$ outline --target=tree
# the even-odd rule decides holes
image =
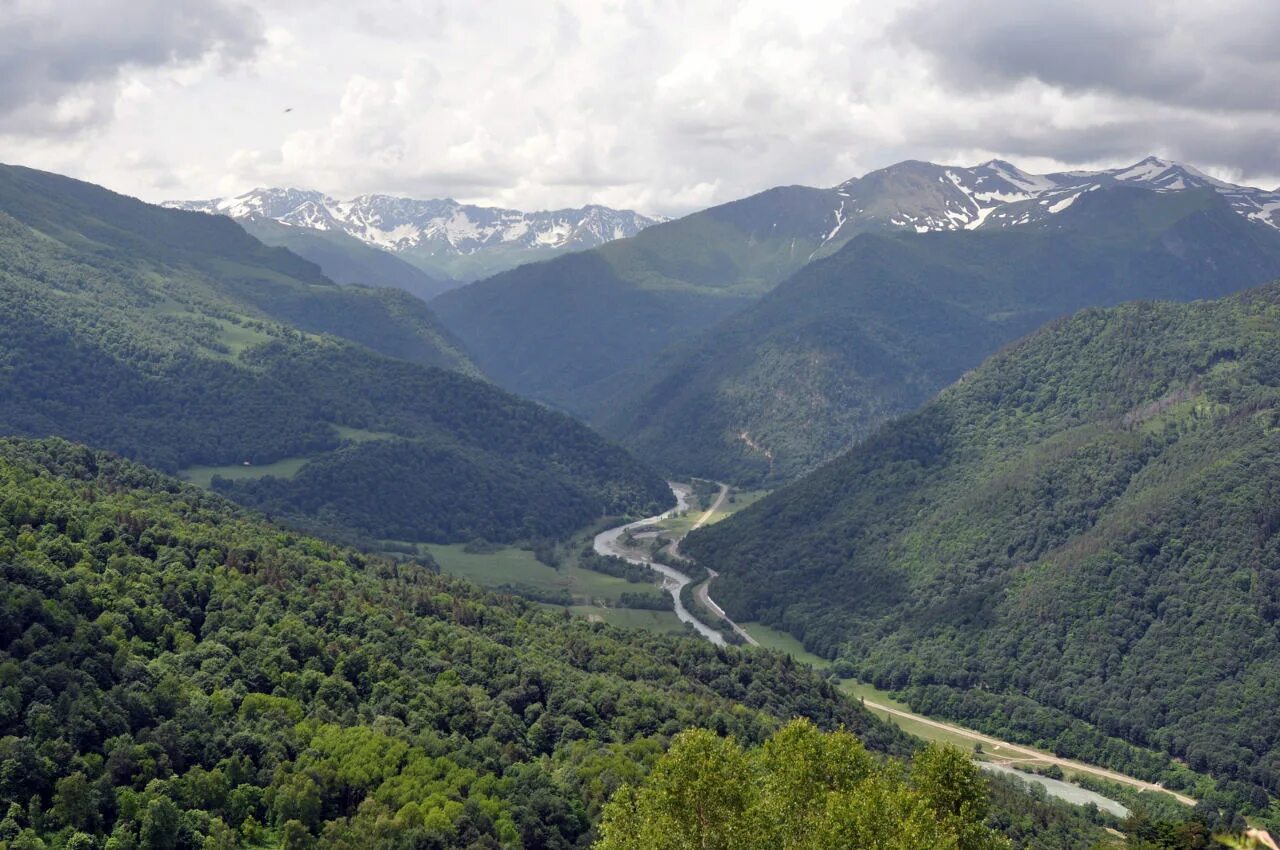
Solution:
[[[798,720],[791,723],[773,735],[762,747],[756,759],[758,770],[764,775],[761,797],[754,811],[761,833],[770,835],[778,848],[796,848],[808,846],[814,833],[828,815],[828,798],[831,793],[846,794],[875,771],[875,764],[859,740],[847,732],[824,734],[808,720]]]
[[[916,788],[941,821],[952,826],[959,837],[958,850],[979,850],[999,846],[1001,842],[983,826],[989,807],[986,781],[981,776],[978,768],[964,752],[953,746],[930,743],[913,758],[911,777]]]
[[[148,803],[143,814],[140,832],[140,847],[144,850],[173,850],[177,842],[180,814],[175,804],[168,798],[161,794],[152,798]]]
[[[311,835],[305,826],[298,820],[289,820],[283,826],[281,832],[281,844],[282,850],[305,850],[311,844]]]
[[[851,846],[864,850],[985,850],[1005,846],[1001,838],[985,827],[986,789],[972,764],[955,750],[922,751],[912,772],[920,781],[908,784],[899,763],[878,764],[848,732],[822,733],[810,721],[796,720],[776,732],[759,749],[746,753],[734,742],[702,729],[681,733],[639,787],[623,786],[606,807],[597,850],[823,850]]]
[[[93,831],[98,819],[98,805],[97,792],[83,773],[77,771],[57,781],[53,804],[53,813],[61,822],[78,830]]]
[[[670,848],[676,850],[734,850],[741,845],[745,817],[755,797],[745,754],[738,744],[706,730],[694,729],[679,734],[644,784],[637,790],[623,788],[607,808],[602,830],[601,850],[640,850],[650,848]]]

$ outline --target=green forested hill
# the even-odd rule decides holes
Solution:
[[[1235,794],[1259,804],[1280,792],[1280,747],[1274,712],[1280,701],[1280,283],[1212,302],[1132,304],[1107,310],[1091,309],[1043,329],[991,359],[918,412],[885,426],[843,457],[736,515],[690,536],[681,549],[719,572],[716,598],[734,617],[783,627],[881,687],[906,690],[912,706],[1053,747],[1060,753],[1123,765],[1126,754],[1116,739],[1156,748],[1223,779]]]
[[[842,452],[888,418],[908,412],[1004,344],[1067,312],[1139,298],[1190,299],[1223,295],[1280,277],[1280,232],[1242,218],[1211,190],[1164,193],[1121,187],[1085,193],[1072,207],[1039,224],[1003,229],[930,233],[864,233],[831,257],[815,261],[754,304],[662,357],[647,382],[637,382],[598,418],[604,431],[667,470],[742,481],[791,479]]]
[[[588,846],[607,799],[625,783],[639,784],[676,732],[695,725],[757,744],[792,717],[806,717],[824,729],[846,728],[874,751],[904,754],[909,746],[901,733],[879,722],[806,667],[780,655],[714,647],[700,640],[618,631],[507,597],[494,597],[416,564],[378,560],[282,530],[217,497],[108,454],[57,441],[0,440],[0,844],[13,848],[370,848],[567,848]],[[1102,834],[1081,812],[998,787],[991,821],[1027,848],[1090,847]],[[968,770],[953,772],[967,794],[982,793]],[[951,770],[930,774],[946,788]],[[862,769],[881,769],[861,755]]]
[[[437,541],[560,536],[607,513],[639,513],[669,502],[670,494],[659,477],[576,422],[467,376],[427,364],[444,363],[471,370],[421,302],[400,291],[339,287],[288,251],[266,248],[228,219],[153,207],[56,175],[11,168],[0,171],[0,433],[62,436],[119,452],[170,472],[199,468],[218,488],[315,528],[351,535]],[[265,467],[276,479],[254,480],[255,467]]]
[[[777,656],[747,655],[688,640],[622,633],[561,617],[512,598],[496,599],[418,566],[376,561],[274,528],[228,502],[116,458],[64,442],[0,442],[0,813],[18,804],[17,825],[115,835],[129,847],[200,847],[199,834],[239,836],[244,846],[262,846],[257,831],[314,833],[325,847],[352,847],[357,840],[398,847],[574,847],[617,783],[638,777],[673,732],[698,723],[756,741],[794,713],[812,717],[826,728],[844,724],[877,747],[901,746],[898,737],[809,672]],[[157,832],[179,836],[166,843],[146,837]]]
[[[419,363],[477,374],[464,352],[425,304],[398,290],[335,286],[315,265],[286,250],[267,247],[227,218],[156,207],[71,178],[21,167],[0,165],[0,261],[9,287],[25,281],[74,291],[103,301],[103,307],[122,307],[142,323],[150,318],[145,312],[160,312],[178,337],[201,335],[200,324],[276,321],[310,333],[326,333],[350,339],[384,354]],[[220,335],[224,347],[243,343],[247,335],[225,327]]]
[[[485,373],[507,389],[586,415],[595,411],[618,391],[622,383],[643,380],[648,366],[664,348],[705,328],[764,293],[808,261],[831,228],[836,202],[834,191],[795,186],[780,188],[645,229],[635,237],[611,242],[593,250],[524,266],[446,293],[431,303],[447,326],[460,337]]]

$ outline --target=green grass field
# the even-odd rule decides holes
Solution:
[[[464,544],[424,544],[424,548],[435,558],[445,572],[470,580],[482,586],[522,585],[550,592],[568,590],[576,604],[569,607],[575,616],[620,627],[644,629],[665,633],[683,633],[685,628],[671,611],[641,610],[613,607],[623,592],[661,592],[657,585],[637,584],[570,565],[555,569],[537,561],[532,552],[515,548],[506,548],[490,553],[470,553],[463,551]],[[561,606],[546,605],[557,609]]]
[[[355,428],[341,425],[335,425],[333,426],[341,438],[358,443],[387,439],[394,439],[398,435],[387,432],[381,432]]]
[[[583,569],[574,564],[568,564],[556,569],[537,561],[532,552],[515,548],[506,548],[490,553],[469,553],[464,551],[464,544],[430,544],[425,547],[447,573],[465,578],[483,586],[495,587],[507,584],[527,586],[551,592],[567,590],[577,602],[584,604],[616,603],[623,592],[650,592],[656,595],[661,592],[656,585],[630,583],[624,579]]]
[[[222,328],[218,339],[229,348],[232,356],[236,356],[251,347],[262,344],[271,340],[271,336],[257,329],[243,325],[234,323],[225,319],[212,319]]]
[[[183,479],[202,487],[209,488],[214,475],[233,480],[257,479],[270,475],[287,479],[293,477],[309,459],[305,457],[295,457],[280,460],[270,464],[246,466],[239,464],[220,466],[195,466],[179,471],[178,476]]]
[[[712,513],[704,525],[710,525],[720,521],[764,497],[770,491],[764,490],[741,491],[731,490],[733,502],[727,500],[720,509]],[[696,507],[692,507],[680,515],[663,521],[657,525],[669,537],[683,537],[702,516],[706,512]]]
[[[683,634],[687,629],[676,617],[674,613],[667,611],[655,611],[595,606],[576,605],[569,608],[573,613],[589,620],[603,622],[619,627],[643,629],[664,633]]]
[[[972,738],[911,719],[891,714],[880,709],[865,706],[868,710],[907,733],[927,741],[951,744],[968,751],[973,749],[974,742]],[[840,681],[840,690],[854,698],[860,700],[864,698],[889,707],[903,711],[911,711],[910,707],[893,698],[889,693],[854,679]]]
[[[790,655],[796,660],[810,665],[820,670],[824,670],[830,667],[831,662],[805,650],[800,641],[788,633],[754,622],[748,622],[739,624],[765,648],[782,652]]]

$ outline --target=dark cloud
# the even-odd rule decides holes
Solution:
[[[210,58],[229,63],[250,57],[263,43],[263,21],[250,6],[228,0],[82,0],[73,6],[36,0],[0,0],[0,117],[0,131],[29,135],[76,131],[110,118],[124,71],[131,69],[178,67]]]
[[[1192,0],[1019,0],[923,0],[899,16],[892,35],[923,50],[935,64],[939,79],[959,90],[998,87],[1025,80],[1036,80],[1070,93],[1093,92],[1147,100],[1168,105],[1216,111],[1280,110],[1280,4],[1272,0],[1224,0],[1210,4]]]
[[[951,151],[969,149],[992,150],[1015,162],[1025,158],[1046,158],[1065,163],[1096,163],[1136,161],[1150,154],[1206,168],[1220,168],[1246,175],[1273,175],[1280,171],[1280,137],[1273,132],[1274,118],[1270,114],[1204,115],[1192,112],[1158,119],[1144,113],[1117,119],[1103,119],[1081,126],[1057,126],[1050,122],[985,122],[977,126],[941,119],[913,134],[909,143],[886,152],[888,159],[931,158],[948,159]]]

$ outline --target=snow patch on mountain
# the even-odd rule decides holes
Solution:
[[[285,225],[322,231],[341,231],[365,243],[395,253],[414,251],[432,256],[467,255],[496,250],[541,249],[585,249],[633,235],[663,219],[596,205],[575,209],[529,212],[464,204],[451,199],[420,200],[373,194],[339,201],[319,192],[295,189],[259,188],[233,198],[165,202],[165,206],[247,219],[271,219]]]
[[[1239,214],[1280,229],[1280,192],[1231,184],[1209,176],[1194,167],[1152,156],[1125,168],[1099,171],[1073,171],[1039,175],[1028,173],[1005,161],[993,160],[971,167],[943,166],[911,160],[844,182],[832,190],[841,200],[833,231],[825,236],[824,244],[842,242],[858,232],[877,227],[903,228],[921,232],[1020,226],[1044,220],[1071,207],[1083,193],[1121,184],[1161,192],[1172,192],[1208,188],[1218,192]],[[846,214],[846,201],[853,211]]]

